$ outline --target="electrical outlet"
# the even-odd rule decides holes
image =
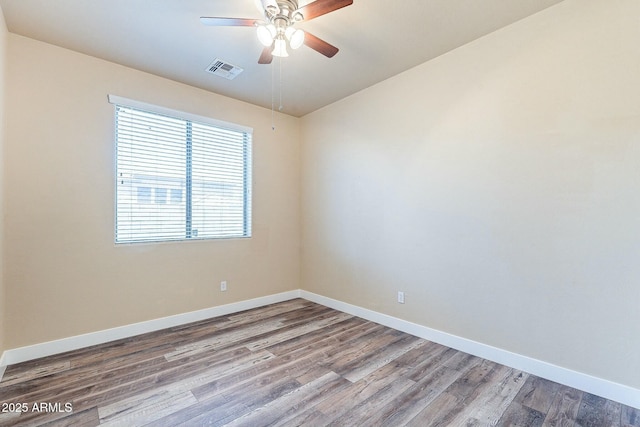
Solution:
[[[400,291],[398,291],[397,295],[397,299],[398,303],[403,304],[405,303],[405,296],[404,292]]]
[[[221,281],[220,286],[220,291],[227,291],[227,282],[225,281]]]

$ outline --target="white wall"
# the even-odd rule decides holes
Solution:
[[[3,12],[0,6],[0,355],[5,347],[4,343],[5,319],[5,293],[4,270],[4,195],[4,136],[5,132],[4,115],[4,110],[6,86],[5,78],[6,58],[6,50],[8,34]]]
[[[5,281],[7,306],[5,348],[13,348],[273,294],[299,288],[300,245],[299,120],[279,115],[277,131],[271,131],[271,111],[13,34],[9,35],[8,53],[5,159],[5,248]],[[120,246],[114,246],[114,108],[106,101],[109,93],[162,106],[253,127],[253,238],[245,239]],[[223,293],[219,291],[220,280],[228,280],[229,290]]]
[[[302,180],[303,289],[476,341],[640,389],[640,309],[640,18],[640,3],[636,0],[569,0],[302,118]],[[397,290],[406,292],[406,305],[395,303]]]

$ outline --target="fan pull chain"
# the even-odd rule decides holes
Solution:
[[[271,113],[272,129],[274,132],[276,128],[275,125],[275,69],[273,63],[271,66]],[[282,101],[283,97],[282,93],[283,93],[282,63],[282,57],[278,58],[279,88],[279,105],[278,110],[280,113],[283,109],[283,105]]]
[[[274,90],[275,82],[274,84],[275,78],[275,73],[273,64],[270,65],[271,71],[271,117],[272,131],[275,131],[275,116],[274,112],[275,104],[275,95]]]
[[[278,107],[279,112],[281,112],[283,108],[282,101],[283,81],[282,76],[282,57],[279,57],[279,76],[280,80],[279,85],[279,109]]]

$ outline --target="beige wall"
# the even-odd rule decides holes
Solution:
[[[6,58],[6,48],[8,35],[3,12],[0,6],[0,355],[5,348],[4,342],[5,322],[5,296],[4,265],[3,261],[4,253],[4,165],[4,131],[5,127],[4,122],[4,109],[6,86],[5,80]]]
[[[640,20],[640,1],[569,0],[302,118],[302,179],[303,289],[388,314],[460,336],[633,387],[640,388],[640,308]],[[406,292],[406,304],[395,303],[397,290]]]
[[[19,36],[10,33],[8,46],[7,131],[5,140],[6,168],[5,278],[7,305],[5,348],[18,347],[296,289],[300,279],[299,120],[279,115],[277,131],[271,131],[271,111]],[[114,246],[114,109],[106,100],[109,93],[180,110],[253,127],[253,238],[248,239],[120,246]],[[220,280],[228,280],[229,289],[225,294],[219,291]]]

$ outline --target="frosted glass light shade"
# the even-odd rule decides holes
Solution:
[[[257,35],[260,42],[265,46],[270,46],[273,42],[273,38],[275,34],[275,27],[272,32],[269,27],[274,27],[271,24],[267,26],[262,25],[258,26],[257,31]]]
[[[278,39],[276,40],[275,41],[275,45],[272,54],[273,56],[282,57],[289,57],[288,53],[286,49],[286,41],[283,39]]]
[[[290,45],[292,49],[298,49],[304,42],[305,34],[303,30],[299,29],[296,29],[292,34],[290,38]]]

